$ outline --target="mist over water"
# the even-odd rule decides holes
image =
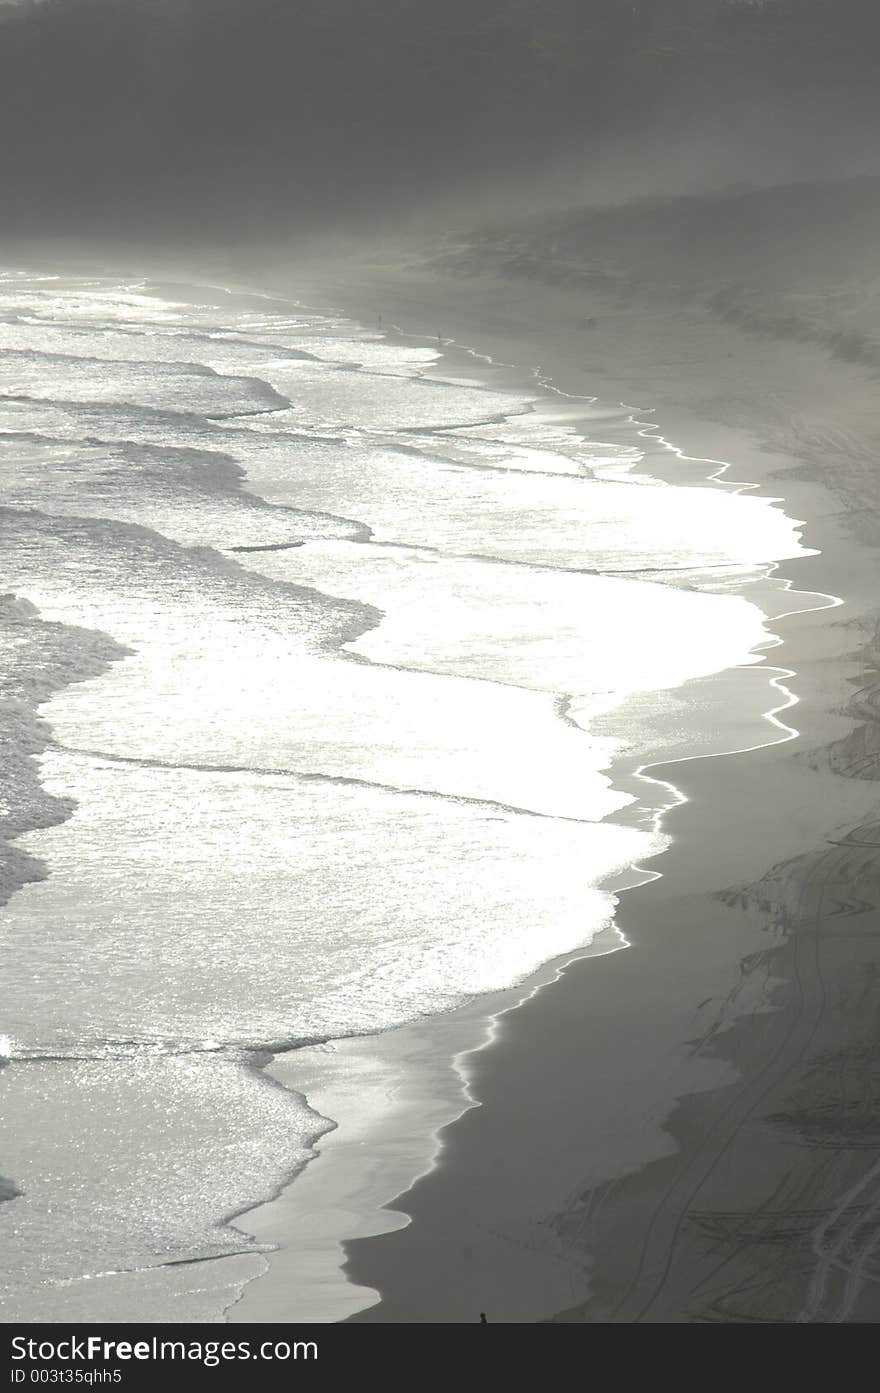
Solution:
[[[395,230],[411,216],[466,221],[553,204],[595,206],[634,198],[877,171],[876,10],[871,0],[514,0],[296,0],[21,0],[0,6],[0,123],[16,135],[0,149],[4,197],[0,232],[59,239],[83,237],[100,246],[120,237],[141,246],[257,245],[268,239],[344,240],[370,230]]]

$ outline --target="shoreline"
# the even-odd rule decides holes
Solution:
[[[571,961],[571,952],[561,957],[550,960],[540,968],[537,977],[533,974],[523,983],[496,994],[503,1001],[503,1010],[522,1001],[523,992],[531,993],[556,976],[561,966]],[[443,1058],[445,1066],[447,1055],[469,1053],[474,1048],[472,1036],[475,1030],[478,1035],[485,1030],[485,1002],[494,999],[481,997],[462,1011],[454,1013],[451,1023],[454,1027],[465,1026],[471,1029],[471,1036],[464,1045],[451,1053],[444,1049]],[[354,1049],[362,1048],[369,1053],[375,1045],[377,1037],[365,1036],[336,1042],[337,1046],[350,1045]],[[235,1229],[245,1227],[237,1221],[244,1215],[249,1215],[255,1207],[248,1205],[243,1210],[237,1209],[225,1218],[224,1225]],[[300,1091],[295,1082],[289,1083],[283,1080],[281,1075],[286,1056],[281,1056],[277,1061],[279,1073],[269,1075],[285,1087]],[[577,950],[577,956],[591,955],[608,950],[603,938],[597,946],[588,946]],[[642,879],[651,879],[655,873],[646,871],[640,874],[633,872],[622,878],[627,885]],[[319,1138],[326,1132],[328,1124],[324,1117],[318,1112],[314,1138]],[[511,369],[514,378],[521,388],[525,375],[518,370]],[[442,1018],[430,1018],[418,1023],[428,1028]],[[290,1052],[291,1058],[297,1061],[302,1057],[300,1048]],[[467,1107],[469,1103],[456,1100],[456,1108]],[[182,1261],[170,1265],[177,1267],[187,1267],[187,1263]],[[282,1192],[292,1183],[291,1179],[282,1183]],[[250,1253],[252,1261],[258,1257],[258,1249]],[[213,1257],[198,1260],[200,1263],[215,1261]],[[272,1201],[260,1201],[258,1207],[262,1208]],[[303,1173],[300,1169],[292,1173],[294,1178]],[[419,1134],[420,1138],[430,1134],[423,1130]],[[406,1173],[406,1180],[411,1179],[412,1171]],[[248,1256],[247,1249],[237,1256]],[[441,1120],[447,1121],[448,1109]],[[621,888],[617,885],[618,875],[615,879],[614,888]],[[262,1072],[261,1066],[253,1065],[258,1071]]]
[[[543,1319],[664,1322],[859,1319],[875,1241],[870,1203],[852,1215],[852,1197],[873,1199],[874,1172],[863,1173],[865,1139],[834,1091],[857,1090],[874,999],[866,988],[849,1021],[833,1001],[855,998],[860,975],[870,978],[875,886],[870,858],[854,874],[847,861],[848,828],[869,818],[875,801],[867,778],[840,780],[823,749],[875,748],[874,726],[853,733],[854,719],[874,715],[870,697],[854,712],[851,688],[865,683],[863,646],[874,630],[874,559],[852,497],[871,509],[874,497],[860,467],[863,445],[876,430],[872,402],[859,373],[815,349],[751,343],[733,389],[721,396],[735,331],[663,303],[639,307],[611,345],[607,372],[591,376],[597,392],[643,401],[641,372],[672,359],[672,377],[653,396],[665,435],[696,456],[730,459],[767,494],[785,492],[787,514],[807,520],[806,542],[820,554],[783,563],[791,585],[846,598],[845,616],[814,613],[787,619],[785,663],[797,672],[798,738],[729,760],[679,762],[675,780],[687,797],[666,819],[675,844],[664,856],[661,881],[625,895],[618,921],[636,951],[569,968],[557,986],[508,1017],[505,1039],[478,1060],[472,1087],[483,1107],[450,1130],[442,1170],[413,1187],[397,1206],[411,1216],[411,1226],[385,1239],[349,1244],[349,1274],[380,1287],[384,1302],[356,1320],[473,1319],[473,1297],[497,1320]],[[533,1252],[537,1237],[562,1244],[570,1267],[583,1263],[590,1296],[519,1315],[510,1293],[480,1284],[514,1249],[472,1241],[493,1211],[496,1232],[532,1205],[522,1242]],[[530,1101],[542,1103],[561,1075],[579,1116],[570,1120],[564,1106],[533,1111],[530,1131],[553,1138],[554,1149],[574,1158],[556,1200],[528,1172],[548,1168],[507,1095],[531,1078]],[[610,1122],[634,1147],[629,1172],[602,1159],[602,1128],[608,1125],[607,1080],[595,1087],[597,1056],[624,1097]],[[511,296],[529,301],[529,321],[578,316],[584,304],[513,283]],[[843,840],[839,909],[811,887],[829,841]],[[647,1060],[680,1101],[667,1111],[636,1103]],[[729,1083],[715,1088],[696,1077],[710,1063],[728,1068]],[[438,1292],[472,1295],[442,1315],[430,1314]],[[818,957],[811,997],[797,994],[809,951]],[[665,1144],[666,1155],[646,1164],[645,1141],[649,1129]],[[512,1156],[516,1172],[501,1203],[493,1194]],[[843,1275],[830,1269],[848,1243],[856,1250]],[[822,1306],[833,1282],[845,1285],[842,1302]],[[828,1082],[823,1049],[846,1084]],[[834,475],[826,468],[829,438],[836,446]],[[554,1062],[551,1075],[536,1062],[544,1049]],[[818,1143],[811,1108],[826,1118]],[[623,1022],[609,1003],[625,1003]],[[480,280],[467,287],[478,302]]]
[[[377,1037],[335,1042],[306,1063],[301,1054],[272,1076],[304,1096],[319,1113],[341,1119],[339,1128],[320,1139],[317,1156],[274,1201],[251,1210],[242,1226],[263,1242],[281,1242],[280,1250],[268,1257],[269,1273],[251,1282],[227,1315],[227,1320],[257,1322],[296,1316],[306,1319],[477,1319],[475,1312],[444,1315],[442,1297],[437,1304],[438,1314],[387,1315],[387,1299],[379,1306],[370,1283],[339,1285],[343,1279],[326,1243],[329,1236],[338,1255],[342,1242],[348,1252],[379,1252],[383,1234],[397,1237],[410,1222],[400,1199],[444,1172],[442,1132],[454,1128],[483,1102],[470,1088],[481,1055],[498,1045],[507,1019],[552,990],[574,967],[623,948],[621,932],[611,929],[589,947],[548,964],[526,983],[500,994],[504,1001],[479,999],[463,1011],[419,1021]],[[380,1054],[386,1072],[366,1081],[380,1100],[390,1090],[404,1091],[418,1068],[435,1082],[408,1105],[423,1120],[410,1141],[428,1153],[416,1174],[383,1124],[369,1121],[370,1106],[352,1098],[351,1074],[364,1086],[364,1077],[375,1071]],[[587,1276],[576,1291],[569,1267],[548,1251],[537,1257],[531,1245],[525,1286],[556,1292],[557,1306],[536,1307],[511,1319],[544,1319],[570,1298],[586,1300],[592,1287]],[[669,802],[651,815],[659,821],[679,804],[674,783],[652,776],[670,762],[656,759],[632,768],[632,752],[615,761],[608,773],[614,787],[624,789],[644,779],[673,792]],[[811,589],[797,592],[791,579],[775,578],[766,588],[824,601],[821,605],[779,610],[767,620],[767,629],[797,614],[818,612],[841,602]],[[669,474],[713,478],[704,466],[717,465],[716,475],[726,473],[731,464],[710,457],[688,456],[671,444]],[[751,668],[766,699],[767,688],[793,673],[767,663],[767,653],[786,640],[772,634],[761,648],[761,661]],[[697,759],[764,750],[798,737],[791,732],[742,750],[721,748],[696,754],[678,754],[672,762],[678,767]],[[639,1159],[605,1161],[611,1171],[638,1168],[666,1152],[660,1136],[643,1146]],[[616,894],[649,884],[666,875],[667,848],[656,870],[634,869],[626,884],[612,887]],[[772,719],[794,703],[788,695],[773,710],[754,711],[748,720]],[[701,1080],[700,1089],[710,1090],[723,1082],[723,1065]],[[638,422],[648,432],[671,434],[665,422]],[[725,488],[762,488],[762,482],[737,483],[720,478]],[[730,685],[733,669],[701,681]],[[534,374],[545,388],[556,389],[538,366]],[[380,1162],[390,1168],[383,1180],[374,1175]],[[619,710],[607,719],[605,732],[610,734]],[[416,1264],[409,1258],[405,1263],[409,1282]],[[628,894],[618,907],[617,919],[624,917]],[[636,810],[646,805],[643,781]],[[425,1120],[435,1120],[426,1136]],[[365,1164],[363,1148],[373,1148]],[[369,1172],[359,1183],[358,1170]],[[618,941],[603,945],[609,935]]]
[[[625,1299],[635,1263],[669,1193],[699,1157],[701,1139],[724,1119],[724,1100],[747,1090],[790,1015],[798,916],[789,902],[802,892],[831,825],[842,839],[872,811],[871,773],[840,780],[844,757],[874,758],[872,684],[864,674],[880,657],[873,648],[875,559],[853,499],[873,508],[870,484],[858,495],[858,450],[834,431],[844,414],[870,439],[871,408],[857,370],[810,345],[797,347],[790,374],[766,367],[779,345],[759,343],[754,362],[738,363],[734,410],[706,396],[706,385],[725,377],[728,342],[747,341],[742,329],[650,302],[621,327],[605,363],[575,363],[583,303],[565,294],[493,279],[414,278],[349,268],[315,282],[310,297],[338,304],[348,276],[345,313],[366,323],[378,296],[386,307],[400,281],[399,317],[451,305],[459,338],[486,343],[479,326],[494,319],[493,345],[518,344],[552,381],[631,401],[648,400],[650,375],[671,346],[670,379],[661,380],[651,408],[632,408],[641,425],[671,440],[669,468],[681,482],[693,482],[698,464],[729,459],[767,502],[785,494],[785,512],[806,520],[806,542],[822,552],[784,561],[780,588],[842,596],[848,606],[840,618],[812,610],[785,618],[785,665],[797,673],[798,736],[726,759],[717,778],[703,768],[701,753],[676,761],[676,780],[685,797],[668,815],[677,835],[661,861],[660,881],[629,890],[617,918],[635,952],[588,953],[544,966],[553,976],[506,1013],[489,1049],[471,1046],[468,1083],[473,1099],[444,1130],[441,1160],[406,1189],[392,1178],[393,1196],[362,1193],[363,1206],[407,1227],[349,1242],[349,1285],[331,1262],[336,1292],[383,1291],[384,1302],[348,1317],[363,1320],[474,1320],[478,1308],[497,1320],[760,1319],[752,1314],[694,1314],[681,1281],[674,1304],[646,1300],[644,1271],[663,1262],[646,1249],[635,1298]],[[255,1321],[292,1318],[289,1279],[299,1259],[285,1247],[270,1256],[270,1273],[249,1279],[228,1318]],[[639,996],[638,953],[643,979],[670,959],[687,980],[670,979],[676,1007],[647,1029],[658,991]],[[401,1059],[415,1058],[423,1034],[454,1018],[433,1017],[389,1033],[340,1042],[362,1052],[403,1033]],[[625,1160],[610,1162],[601,1147],[609,1070],[622,1102],[613,1123]],[[245,1210],[247,1220],[275,1219],[276,1206],[322,1171],[310,1162],[279,1198]],[[767,1198],[755,1199],[747,1156],[735,1200],[761,1214]],[[542,1283],[544,1261],[573,1273],[564,1298]],[[832,481],[822,464],[830,442],[855,463]],[[327,1195],[337,1224],[350,1227],[350,1195]],[[336,1169],[364,1167],[362,1138],[353,1136],[348,1162],[341,1149]],[[828,1274],[798,1310],[820,1319]],[[485,1281],[511,1263],[517,1271],[504,1290],[486,1292]],[[534,1146],[547,1135],[570,1164],[562,1180],[556,1156]],[[332,1131],[320,1158],[329,1189],[328,1153],[342,1139]],[[787,417],[796,405],[815,408],[817,423]],[[304,298],[309,277],[297,277],[284,296]],[[327,1267],[305,1279],[326,1297]],[[439,1106],[450,1079],[448,1041],[444,1080],[431,1101]],[[647,732],[651,713],[634,709],[630,716]],[[766,1161],[764,1137],[751,1133],[749,1142]],[[566,1110],[580,1116],[553,1132]],[[677,1214],[678,1230],[692,1222],[689,1211]],[[396,1160],[376,1152],[374,1169]],[[383,1100],[383,1079],[374,1075],[375,1096]],[[861,1193],[859,1175],[842,1193]],[[775,1319],[793,1320],[791,1301]],[[746,670],[761,683],[761,664]],[[648,1060],[652,1081],[638,1070]]]

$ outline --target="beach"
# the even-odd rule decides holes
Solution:
[[[41,1238],[49,1280],[5,1298],[9,1319],[441,1322],[852,1321],[875,1319],[874,397],[869,266],[855,266],[862,292],[829,284],[827,268],[752,256],[760,293],[745,282],[748,267],[666,258],[647,212],[640,236],[610,274],[597,230],[538,226],[366,250],[342,264],[274,253],[257,278],[234,257],[219,254],[184,282],[178,265],[131,261],[124,296],[118,271],[108,294],[126,334],[150,334],[169,385],[124,377],[124,420],[73,381],[83,467],[99,461],[108,429],[126,492],[101,491],[101,546],[133,559],[146,580],[132,608],[127,560],[106,591],[45,585],[31,558],[62,522],[39,523],[10,622],[32,624],[63,655],[35,697],[54,731],[30,796],[48,830],[12,842],[11,948],[38,942],[46,913],[88,930],[117,973],[117,908],[95,887],[76,883],[82,855],[91,856],[95,808],[138,934],[124,940],[151,968],[153,934],[168,945],[170,972],[141,999],[129,995],[127,963],[100,1027],[85,1017],[28,1018],[25,966],[8,1079],[18,1108],[34,1106],[30,1086],[94,1088],[92,1107],[152,1128],[150,1166],[106,1202],[115,1231],[100,1270],[55,1273],[54,1238]],[[135,833],[174,848],[166,889],[140,897],[147,868],[112,798],[128,798]],[[192,1107],[183,1153],[161,1127],[167,1099]],[[23,1189],[42,1235],[62,1226],[8,1164],[10,1186]],[[182,950],[165,934],[178,884],[187,888]],[[180,376],[175,337],[219,378]],[[108,360],[125,345],[103,307],[98,325]],[[575,477],[585,468],[600,492],[592,524]],[[204,904],[224,905],[203,962]],[[227,694],[217,676],[239,654],[239,686]],[[94,1159],[78,1149],[75,1183],[91,1185]],[[126,1206],[135,1203],[137,1263],[129,1262]],[[59,493],[52,518],[65,519],[84,495]],[[152,591],[154,573],[184,576],[183,589]],[[46,749],[45,727],[27,725],[30,750]],[[412,411],[419,399],[441,414],[427,426]],[[120,1132],[108,1129],[106,1165],[115,1166]],[[77,673],[62,661],[68,640],[80,646]],[[242,955],[241,923],[260,922]]]
[[[13,1381],[128,1381],[177,1363],[193,1375],[244,1361],[255,1380],[285,1379],[299,1362],[359,1359],[359,1340],[394,1342],[382,1366],[416,1369],[421,1338],[352,1330],[437,1325],[460,1371],[453,1326],[880,1323],[880,181],[875,0],[663,0],[658,5],[574,0],[0,0],[0,104],[13,137],[0,144],[0,1208],[0,1323],[10,1330]],[[474,1337],[499,1376],[498,1337]]]
[[[282,1299],[327,1321],[371,1301],[340,1274],[334,1242],[383,1223],[381,1204],[431,1163],[435,1132],[469,1104],[454,1058],[491,1034],[493,1012],[521,1000],[574,956],[616,947],[615,892],[656,872],[632,869],[667,846],[657,814],[678,795],[655,780],[625,792],[612,772],[627,741],[615,720],[601,736],[591,726],[637,694],[673,702],[682,683],[752,663],[769,639],[761,611],[740,589],[785,595],[766,558],[800,555],[796,526],[780,512],[714,481],[677,488],[649,472],[666,447],[646,439],[626,409],[562,397],[526,368],[485,360],[465,345],[413,343],[336,311],[225,284],[145,278],[142,269],[8,267],[2,275],[4,533],[8,592],[0,610],[8,673],[2,719],[10,752],[2,952],[7,991],[2,1039],[6,1189],[2,1307],[6,1320],[215,1320],[232,1308],[242,1318],[277,1245],[274,1231],[255,1244],[247,1226],[273,1225],[266,1196],[305,1196],[321,1282],[291,1248],[303,1292]],[[334,1214],[330,1167],[309,1165],[323,1136],[357,1149],[357,1184],[374,1175],[380,1189],[357,1214]],[[418,1025],[402,1073],[396,1026]],[[371,1148],[389,1140],[396,1152],[393,1174]],[[694,584],[668,587],[658,577],[685,568]]]
[[[443,332],[505,361],[530,361],[563,390],[651,408],[646,418],[687,457],[730,462],[731,473],[803,520],[806,544],[820,553],[779,568],[795,589],[817,597],[816,608],[769,623],[784,645],[768,656],[797,702],[780,713],[792,734],[767,731],[767,745],[749,752],[663,764],[664,724],[650,708],[639,713],[661,762],[650,773],[671,780],[686,800],[663,817],[672,847],[655,863],[661,877],[621,895],[616,922],[630,947],[582,959],[495,1020],[490,1044],[458,1057],[473,1106],[443,1130],[429,1173],[386,1204],[391,1232],[345,1244],[348,1279],[382,1300],[353,1316],[358,1321],[866,1322],[876,1318],[876,1126],[870,1070],[876,1027],[873,689],[876,560],[870,519],[877,507],[869,463],[879,430],[869,362],[847,360],[829,350],[828,337],[795,345],[771,332],[754,333],[707,310],[701,293],[673,296],[642,284],[630,305],[605,290],[571,292],[511,271],[487,274],[488,254],[466,279],[433,269],[400,274],[374,266],[334,283],[336,299],[417,333],[442,317]],[[362,1200],[370,1204],[395,1187],[398,1150],[386,1131],[365,1136],[379,1158],[368,1189],[356,1180],[359,1155],[341,1138],[331,1158],[342,1233]],[[273,1287],[273,1264],[297,1290],[295,1254],[273,1259],[240,1308],[243,1319],[285,1310],[284,1287]],[[431,1025],[398,1036],[400,1059],[423,1064]],[[745,695],[740,673],[727,678],[727,727],[735,738]],[[813,304],[840,305],[813,272]],[[303,1219],[275,1208],[275,1235]],[[706,468],[670,454],[669,471]],[[306,1174],[319,1194],[321,1160]]]

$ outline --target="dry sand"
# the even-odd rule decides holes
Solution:
[[[880,1319],[880,951],[880,799],[880,681],[877,664],[880,406],[873,359],[871,258],[866,251],[843,285],[831,275],[821,242],[786,260],[784,219],[770,238],[765,215],[752,263],[741,257],[732,289],[724,261],[668,248],[658,262],[649,229],[607,267],[584,232],[582,259],[574,233],[556,262],[547,235],[530,228],[516,247],[498,237],[455,251],[446,269],[371,263],[312,277],[311,298],[418,333],[443,333],[513,364],[536,364],[561,389],[651,408],[660,433],[692,457],[722,459],[805,522],[805,541],[822,555],[783,564],[782,574],[800,590],[840,597],[844,605],[801,612],[770,625],[785,641],[768,659],[784,665],[799,703],[785,714],[797,738],[746,753],[691,760],[663,770],[687,798],[664,822],[675,842],[657,865],[663,877],[623,895],[617,920],[631,947],[550,967],[521,1006],[500,1000],[371,1041],[330,1046],[323,1059],[291,1061],[287,1081],[306,1089],[313,1105],[355,1122],[321,1142],[321,1156],[278,1201],[248,1216],[247,1228],[282,1244],[266,1277],[250,1285],[233,1319],[268,1320],[323,1312],[372,1321],[489,1321],[836,1322]],[[766,673],[760,691],[735,672],[713,680],[712,703],[726,695],[731,736],[743,701],[767,710]],[[349,1296],[340,1293],[330,1237],[347,1242]],[[664,723],[639,710],[646,741],[663,758]],[[705,466],[670,456],[669,478],[689,478]],[[803,192],[796,193],[788,220],[803,218]],[[447,1122],[431,1169],[432,1143],[431,1132]],[[700,691],[688,693],[688,718],[699,712]],[[838,351],[856,318],[859,339]],[[499,1013],[487,1046],[484,1020]],[[311,1285],[317,1309],[300,1306]]]

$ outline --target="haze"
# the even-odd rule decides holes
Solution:
[[[239,238],[392,225],[415,214],[464,217],[534,207],[537,199],[576,204],[873,170],[877,128],[875,5],[867,0],[541,0],[211,0],[23,0],[0,7],[0,104],[3,231],[169,239],[199,232]]]

